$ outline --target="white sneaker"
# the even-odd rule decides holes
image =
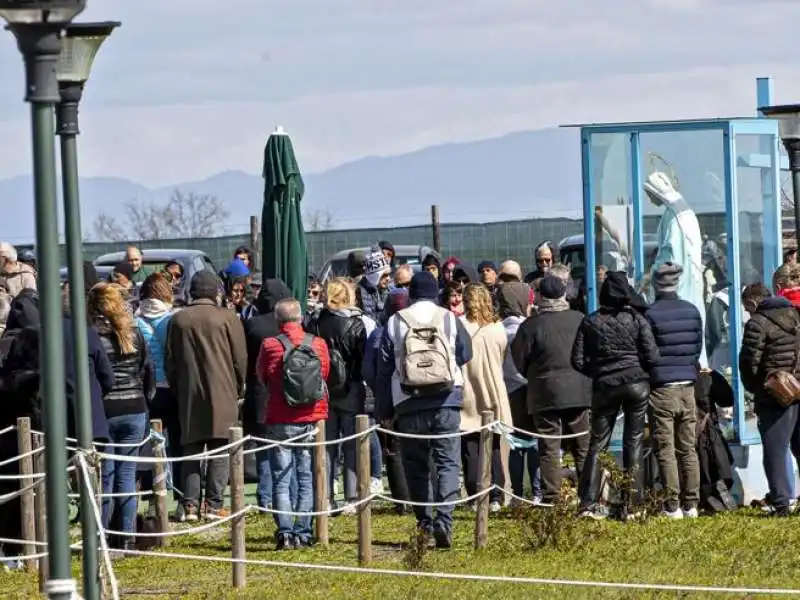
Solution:
[[[684,518],[684,514],[680,507],[674,511],[662,510],[660,514],[663,517],[674,520],[679,520]]]
[[[502,506],[500,502],[498,501],[494,501],[490,503],[490,508],[489,506],[490,513],[498,513],[502,510]]]
[[[341,490],[340,489],[340,484],[338,479],[334,479],[333,486],[333,495],[334,497],[338,496]]]
[[[541,496],[535,495],[533,498],[532,505],[534,506],[538,506],[542,505],[543,501]]]
[[[381,495],[384,494],[384,490],[383,481],[379,478],[372,478],[370,488],[370,494],[377,494]]]
[[[685,509],[683,511],[683,517],[686,518],[691,519],[695,519],[699,517],[699,513],[697,508],[695,507],[691,507],[693,508]]]
[[[347,515],[353,515],[357,514],[357,507],[352,504],[348,503],[342,509],[342,514]]]

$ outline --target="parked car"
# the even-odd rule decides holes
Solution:
[[[99,267],[96,267],[98,278],[100,280],[107,280],[110,276],[113,270],[113,266],[103,266]],[[68,268],[63,266],[60,270],[60,274],[62,286],[68,281]]]
[[[158,271],[163,269],[168,262],[176,262],[183,267],[183,277],[181,283],[181,293],[188,299],[190,281],[194,274],[203,270],[207,270],[217,276],[217,270],[209,257],[203,252],[199,250],[175,249],[146,249],[141,251],[143,266],[150,271]],[[112,268],[127,258],[125,252],[116,252],[99,256],[94,262],[99,271],[103,268],[107,267]]]
[[[415,272],[422,270],[421,264],[425,257],[433,253],[437,258],[441,258],[439,254],[433,249],[427,246],[415,245],[395,245],[395,264],[409,264]],[[318,279],[323,282],[333,277],[344,276],[348,275],[347,262],[347,257],[351,252],[356,251],[368,252],[370,249],[369,245],[364,247],[347,249],[339,252],[330,257],[319,272]]]
[[[558,245],[558,254],[560,262],[571,266],[573,280],[583,280],[585,270],[585,260],[584,237],[582,233],[563,238]],[[595,264],[605,266],[608,270],[623,271],[627,272],[629,277],[633,277],[634,273],[629,258],[620,252],[618,244],[608,236],[604,236],[602,256],[595,256]],[[647,272],[653,264],[654,252],[657,247],[657,240],[655,234],[643,234],[643,251],[645,262],[643,272]]]

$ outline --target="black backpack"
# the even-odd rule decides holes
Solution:
[[[298,407],[312,405],[323,399],[325,392],[325,381],[323,377],[321,361],[312,347],[313,337],[307,333],[299,345],[294,346],[287,336],[282,334],[276,337],[284,347],[283,368],[283,387],[284,395],[287,405],[291,407]]]
[[[349,380],[348,367],[346,362],[340,351],[334,345],[329,345],[330,367],[327,383],[328,389],[331,396],[337,398],[342,398],[346,397],[349,391]]]

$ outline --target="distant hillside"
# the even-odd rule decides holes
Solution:
[[[476,222],[537,217],[573,217],[581,215],[581,170],[578,131],[573,129],[550,129],[538,131],[522,132],[484,141],[436,146],[401,156],[365,158],[319,174],[306,174],[306,210],[330,212],[336,229],[409,225],[428,222],[430,204],[438,204],[443,222]],[[86,178],[82,180],[83,231],[90,232],[93,219],[102,212],[121,218],[123,203],[132,198],[163,201],[176,189],[217,196],[226,202],[231,215],[224,234],[247,231],[250,214],[260,214],[263,186],[261,176],[228,170],[200,181],[178,183],[154,190],[131,181],[112,178]],[[644,154],[653,150],[673,163],[687,197],[699,210],[720,208],[721,136],[713,134],[697,136],[691,149],[678,134],[641,135]],[[0,181],[0,198],[5,206],[21,207],[6,214],[0,223],[0,237],[21,243],[34,238],[32,188],[29,176]],[[609,153],[602,179],[601,192],[606,204],[630,193],[625,158],[627,136],[619,136]],[[645,158],[644,173],[652,169],[651,161]],[[652,161],[657,168],[667,168],[656,159]]]

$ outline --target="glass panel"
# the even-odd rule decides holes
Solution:
[[[740,267],[740,281],[742,286],[763,281],[771,288],[771,276],[777,267],[776,258],[779,254],[780,240],[775,239],[775,217],[779,204],[772,168],[772,158],[776,143],[775,136],[768,134],[737,134],[735,140],[736,151],[735,168],[737,187],[737,206],[739,222],[738,251]],[[744,392],[745,422],[741,431],[742,440],[759,439],[751,394]],[[720,346],[727,346],[727,335],[722,335]],[[740,309],[740,323],[746,322],[746,317]],[[728,362],[732,359],[728,350]]]
[[[594,245],[597,284],[598,292],[603,270],[626,271],[632,278],[633,268],[630,256],[633,245],[633,210],[631,196],[631,171],[630,134],[626,133],[593,134],[591,141],[592,188],[595,212]],[[572,259],[573,276],[582,278],[585,274],[581,267],[585,267],[585,257],[579,248],[562,248],[560,253],[562,260]],[[612,435],[612,449],[621,447],[623,420],[619,419]]]
[[[649,283],[649,271],[657,258],[660,263],[669,260],[681,264],[684,269],[678,293],[697,306],[706,323],[714,294],[726,288],[729,278],[727,272],[727,254],[730,250],[726,219],[724,151],[722,130],[698,130],[649,133],[640,134],[640,165],[644,183],[653,172],[660,172],[684,201],[673,201],[677,196],[662,185],[660,193],[643,193],[641,207],[644,243],[645,275],[638,286],[652,301],[653,291]],[[722,370],[729,366],[731,354],[722,352],[720,361]],[[704,366],[711,362],[710,348],[705,348],[700,362]],[[724,428],[732,434],[732,421],[726,421]],[[712,346],[719,345],[712,340]]]
[[[604,270],[627,271],[631,277],[633,272],[630,255],[633,244],[633,211],[631,197],[631,172],[630,135],[626,133],[594,134],[591,139],[593,189],[595,212],[594,242],[596,277],[600,279]],[[562,257],[574,256],[573,265],[573,276],[577,279],[583,278],[584,257],[575,251],[571,253],[561,252]]]

